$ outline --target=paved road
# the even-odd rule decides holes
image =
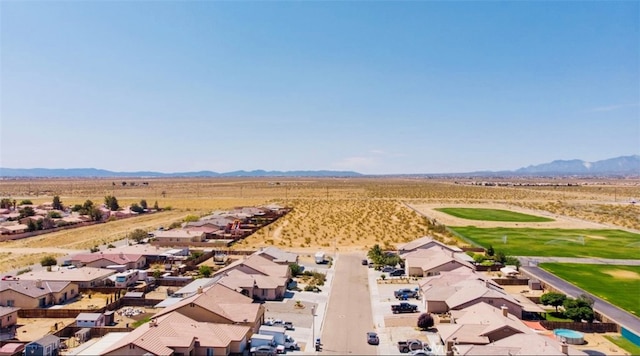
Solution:
[[[366,332],[372,331],[374,325],[372,316],[371,301],[368,282],[368,269],[361,267],[362,253],[342,253],[335,266],[335,272],[324,321],[322,336],[323,349],[321,354],[342,355],[377,355],[377,347],[368,345],[366,341]]]
[[[575,298],[582,294],[588,294],[594,301],[594,310],[608,317],[627,329],[633,331],[636,335],[640,335],[640,318],[617,307],[591,294],[556,276],[543,270],[536,266],[526,266],[519,268],[526,273],[550,285],[556,289],[561,291],[567,295]]]

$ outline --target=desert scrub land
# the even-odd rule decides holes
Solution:
[[[493,221],[520,222],[544,222],[553,221],[553,219],[510,211],[498,209],[487,209],[465,208],[438,208],[437,210],[456,217],[470,220]]]
[[[0,243],[0,248],[22,249],[20,253],[13,253],[11,265],[17,264],[25,248],[86,249],[118,240],[137,228],[152,230],[182,220],[188,215],[204,216],[216,210],[226,210],[241,206],[254,206],[274,203],[293,208],[291,213],[247,239],[240,247],[249,248],[272,245],[284,248],[309,249],[324,248],[365,249],[377,243],[389,247],[429,234],[451,243],[441,225],[434,225],[433,210],[417,213],[408,207],[428,203],[435,208],[452,207],[499,208],[555,218],[553,223],[526,223],[549,227],[559,227],[581,220],[580,228],[585,228],[584,220],[600,222],[612,226],[640,228],[638,206],[623,202],[640,195],[640,182],[636,180],[618,180],[552,181],[572,186],[484,186],[471,184],[470,180],[411,178],[180,178],[58,179],[16,179],[0,180],[0,196],[18,200],[29,199],[37,204],[51,201],[57,194],[65,205],[82,204],[88,199],[101,204],[107,195],[116,196],[121,207],[145,199],[151,206],[156,202],[167,211],[97,225],[42,235],[23,240]],[[544,180],[527,180],[518,183],[548,182]],[[0,255],[0,267],[9,262]],[[442,221],[438,222],[453,226],[461,225]],[[25,260],[40,260],[25,255]],[[561,219],[565,214],[573,219]]]
[[[621,230],[593,229],[546,229],[524,228],[505,228],[499,227],[483,229],[471,226],[463,227],[449,227],[457,235],[473,244],[487,248],[491,246],[511,256],[542,256],[565,257],[593,257],[617,259],[636,259],[640,254],[640,234],[633,233]]]
[[[540,263],[540,267],[569,282],[599,297],[636,315],[640,315],[640,305],[638,297],[638,293],[640,290],[640,266],[627,266],[592,264],[546,263]]]
[[[637,204],[624,203],[616,204],[590,204],[582,202],[576,202],[556,201],[554,202],[516,202],[514,205],[532,209],[548,211],[556,214],[568,216],[600,223],[613,225],[640,231],[640,206]]]
[[[240,249],[247,246],[258,247],[271,245],[282,248],[303,248],[322,247],[336,249],[340,251],[356,248],[365,249],[377,244],[393,250],[397,244],[405,243],[429,233],[429,226],[426,219],[422,217],[396,200],[364,199],[297,199],[290,202],[294,209],[283,218],[249,237],[237,245]]]

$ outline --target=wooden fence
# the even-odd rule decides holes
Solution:
[[[620,332],[620,328],[618,324],[614,323],[592,323],[572,322],[550,321],[544,320],[539,322],[542,326],[549,330],[560,329],[568,329],[582,332],[593,333]]]

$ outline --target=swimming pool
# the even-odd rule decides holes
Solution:
[[[561,341],[565,340],[567,344],[578,345],[584,344],[584,335],[580,332],[568,329],[555,329],[554,334],[557,340]]]

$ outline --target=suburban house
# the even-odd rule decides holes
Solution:
[[[509,312],[519,318],[522,318],[523,308],[522,304],[516,299],[507,293],[495,282],[471,271],[466,271],[459,269],[454,271],[431,277],[427,277],[419,283],[425,310],[426,312],[435,313],[445,313],[451,310],[460,310],[477,303],[484,302],[498,309],[503,305],[509,308]]]
[[[26,232],[29,228],[27,225],[23,224],[15,224],[11,225],[4,225],[0,226],[0,234],[9,234],[7,235],[14,234],[18,234]]]
[[[115,270],[91,267],[71,268],[57,268],[50,271],[45,270],[30,272],[20,275],[20,280],[39,280],[52,282],[55,281],[67,281],[72,283],[79,288],[87,288],[103,286],[105,285],[105,280],[111,275],[116,273]]]
[[[217,234],[224,233],[224,229],[222,229],[218,227],[214,227],[210,225],[203,225],[201,226],[186,226],[182,228],[185,230],[194,233],[204,233],[205,235],[205,239],[209,239],[214,238]]]
[[[39,356],[55,356],[59,354],[60,342],[60,338],[54,335],[50,334],[39,339],[29,343],[25,347],[25,355],[32,356],[30,355]]]
[[[275,277],[259,274],[248,274],[239,269],[228,271],[221,275],[216,275],[221,277],[217,283],[224,285],[231,289],[238,291],[247,296],[255,300],[279,300],[283,299],[286,291],[286,287],[288,280],[286,277]]]
[[[257,333],[260,325],[264,322],[265,309],[263,305],[258,303],[253,303],[252,299],[244,295],[221,284],[217,283],[209,287],[200,289],[195,295],[185,298],[157,313],[157,317],[174,312],[180,313],[199,322],[205,322],[221,324],[236,324],[250,327],[253,333]]]
[[[192,231],[181,229],[171,229],[173,230],[159,231],[155,232],[154,235],[155,239],[159,242],[174,243],[178,245],[183,244],[187,244],[191,242],[202,242],[206,240],[204,232],[198,231]]]
[[[405,269],[408,276],[427,277],[440,274],[442,272],[451,271],[460,268],[466,268],[471,270],[475,269],[474,265],[459,256],[467,254],[459,254],[451,251],[438,248],[432,248],[428,249],[418,249],[401,255],[405,260]]]
[[[456,246],[447,245],[432,238],[433,237],[425,236],[420,238],[413,240],[405,244],[398,246],[398,253],[404,258],[402,255],[411,252],[418,250],[423,250],[430,249],[434,248],[443,250],[447,252],[460,253],[464,252]]]
[[[0,281],[0,305],[4,306],[28,309],[42,308],[57,304],[62,304],[77,296],[79,289],[77,284],[66,281],[51,281],[15,279],[13,280],[6,280]]]
[[[99,268],[104,268],[111,265],[121,265],[126,266],[126,269],[143,269],[147,263],[145,256],[139,253],[109,252],[102,251],[94,253],[84,253],[73,255],[69,262],[77,267],[81,267],[85,266]]]
[[[559,342],[552,338],[534,333],[518,333],[486,345],[460,344],[455,345],[459,355],[475,356],[498,355],[513,355],[566,356],[586,356],[590,354],[576,349],[568,344]],[[447,349],[450,350],[454,343],[450,342],[445,344]]]
[[[75,320],[77,327],[98,327],[105,326],[105,315],[102,313],[79,313]]]
[[[450,312],[452,320],[452,324],[438,324],[438,331],[444,345],[451,340],[456,340],[457,344],[480,344],[485,345],[518,333],[530,333],[534,332],[515,316],[509,313],[507,307],[496,308],[486,303],[478,303],[460,310],[453,310]]]
[[[137,328],[107,348],[101,355],[156,355],[160,356],[181,355],[218,355],[243,354],[247,346],[247,341],[250,334],[250,327],[242,325],[226,324],[220,324],[196,321],[178,312],[173,312],[165,315],[155,317],[149,322]]]
[[[256,253],[275,263],[283,265],[288,265],[292,263],[298,263],[298,255],[294,253],[282,250],[276,247],[268,247],[260,250]]]
[[[215,276],[233,270],[239,270],[247,274],[258,274],[275,277],[284,277],[288,281],[291,277],[291,271],[288,265],[284,265],[276,263],[258,253],[250,255],[243,259],[238,260],[215,272]]]
[[[44,216],[40,215],[32,215],[34,216],[29,216],[19,219],[20,224],[28,225],[31,222],[36,223],[39,221],[40,221],[44,220]]]
[[[18,312],[19,308],[13,307],[8,307],[0,306],[0,341],[11,339],[15,338],[15,330],[17,322],[18,316]]]

